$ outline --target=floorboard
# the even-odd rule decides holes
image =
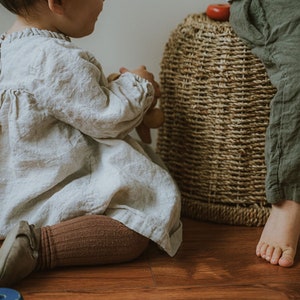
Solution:
[[[262,228],[234,226],[206,223],[195,220],[184,218],[184,241],[178,253],[174,258],[170,258],[153,244],[149,246],[148,250],[137,260],[133,262],[114,266],[70,268],[63,268],[35,273],[14,287],[23,295],[24,300],[71,299],[83,299],[94,300],[105,299],[140,300],[165,299],[180,300],[201,299],[300,299],[300,256],[297,254],[295,266],[291,268],[283,268],[271,265],[256,257],[254,253],[256,244],[261,232]]]

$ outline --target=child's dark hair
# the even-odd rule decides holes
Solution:
[[[11,12],[17,15],[20,15],[25,14],[23,13],[29,10],[27,9],[35,3],[39,1],[40,0],[0,0],[0,3],[7,9]]]

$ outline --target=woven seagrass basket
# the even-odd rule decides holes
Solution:
[[[202,220],[235,225],[260,226],[264,225],[269,214],[269,206],[266,201],[264,184],[265,178],[264,146],[265,142],[265,133],[269,116],[269,105],[275,91],[269,80],[264,66],[236,36],[228,22],[219,22],[211,20],[204,14],[191,14],[172,33],[166,45],[161,65],[160,79],[162,92],[161,106],[165,113],[166,120],[158,135],[157,150],[165,162],[177,183],[182,194],[182,215]]]

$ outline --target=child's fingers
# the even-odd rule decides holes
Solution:
[[[121,67],[119,70],[120,73],[122,74],[126,72],[130,72],[129,69],[125,68],[126,67]]]

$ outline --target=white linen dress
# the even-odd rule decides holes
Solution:
[[[158,156],[147,146],[133,139],[129,134],[142,120],[142,116],[152,102],[153,88],[149,82],[128,72],[112,83],[108,83],[100,64],[91,54],[75,46],[65,35],[44,30],[30,28],[23,31],[2,36],[0,43],[0,131],[0,238],[4,238],[14,225],[22,219],[38,226],[52,225],[68,219],[90,214],[103,214],[121,222],[131,229],[150,239],[171,256],[175,255],[182,241],[182,228],[180,218],[180,194],[176,185]]]

